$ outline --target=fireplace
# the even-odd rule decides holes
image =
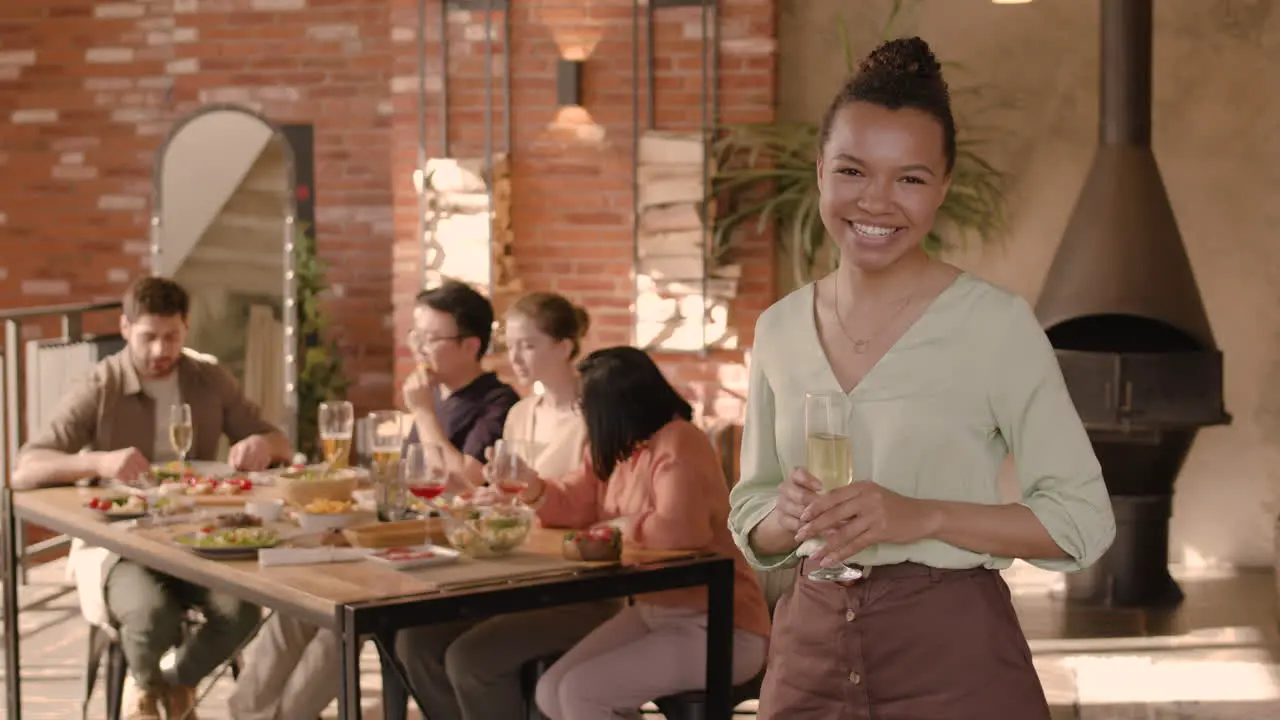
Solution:
[[[1117,535],[1112,547],[1093,569],[1067,577],[1069,598],[1119,606],[1174,606],[1183,595],[1168,571],[1168,527],[1175,480],[1199,428],[1230,422],[1223,405],[1223,365],[1151,146],[1152,0],[1101,0],[1100,139],[1094,160],[1044,284],[1035,310],[1057,355],[1072,398],[1097,452],[1117,516]]]

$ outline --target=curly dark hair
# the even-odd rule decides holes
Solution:
[[[905,108],[917,109],[935,117],[942,124],[947,173],[953,169],[956,157],[956,127],[951,108],[949,89],[942,75],[942,68],[928,44],[919,37],[892,39],[877,47],[860,62],[857,73],[846,83],[833,100],[824,115],[819,136],[821,149],[826,146],[837,111],[854,102],[866,102],[894,110]]]

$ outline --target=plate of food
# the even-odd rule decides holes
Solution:
[[[134,494],[115,495],[94,497],[87,501],[86,508],[97,512],[104,518],[111,520],[124,520],[141,518],[147,515],[149,507],[147,499],[142,496]]]
[[[255,482],[246,474],[235,474],[227,465],[219,463],[203,463],[196,465],[181,466],[173,463],[152,466],[150,474],[153,481],[157,483],[164,494],[172,493],[200,497],[229,497],[236,496],[252,491]]]
[[[236,559],[256,557],[259,550],[276,546],[282,541],[276,531],[266,528],[250,526],[220,527],[215,524],[203,527],[196,531],[175,536],[174,541],[197,555],[211,559]]]
[[[388,565],[397,570],[406,570],[456,562],[461,554],[455,550],[431,544],[408,547],[394,547],[385,549],[367,556],[370,560]]]

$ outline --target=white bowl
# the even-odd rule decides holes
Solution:
[[[300,528],[308,532],[320,532],[347,527],[358,522],[361,516],[357,513],[352,512],[340,513],[316,513],[298,512],[297,517]]]
[[[284,501],[280,499],[264,499],[262,500],[253,500],[245,503],[245,512],[250,515],[256,516],[266,522],[272,522],[277,520],[280,516],[284,505]]]

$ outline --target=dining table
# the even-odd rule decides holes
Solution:
[[[333,631],[341,639],[342,655],[339,717],[349,720],[360,718],[360,651],[366,639],[375,641],[383,660],[403,682],[404,670],[393,654],[395,632],[404,628],[468,619],[474,620],[518,611],[704,585],[709,596],[705,692],[708,719],[729,720],[733,711],[731,698],[734,564],[730,557],[704,552],[647,550],[625,545],[619,561],[585,562],[564,558],[561,548],[564,531],[534,526],[520,548],[495,558],[459,557],[453,562],[406,570],[367,557],[300,564],[265,564],[253,556],[228,559],[209,557],[175,540],[209,518],[189,522],[113,521],[88,503],[105,491],[88,487],[58,487],[19,491],[3,490],[5,611],[6,701],[9,719],[21,720],[20,643],[16,597],[19,561],[13,529],[19,521],[37,525],[113,552],[133,562]],[[278,486],[257,482],[241,496],[203,503],[206,513],[242,511],[244,502],[280,498]],[[317,543],[283,518],[271,524],[288,545],[316,547]]]

